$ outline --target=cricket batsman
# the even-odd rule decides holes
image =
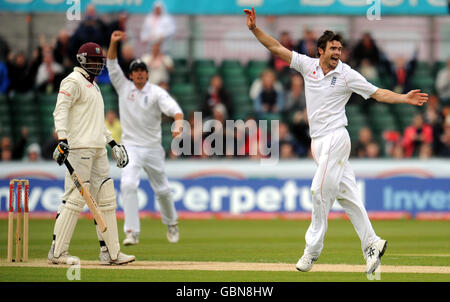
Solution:
[[[105,218],[107,229],[103,234],[97,227],[97,234],[100,244],[100,264],[106,265],[117,264],[125,264],[135,260],[135,256],[127,255],[121,252],[118,236],[116,216],[116,198],[113,180],[109,176],[109,163],[105,146],[107,142],[112,147],[112,154],[117,163],[117,167],[124,168],[128,162],[128,156],[124,146],[117,144],[112,138],[104,123],[104,102],[99,87],[94,81],[104,68],[106,59],[100,46],[95,43],[90,42],[82,45],[77,54],[78,67],[61,82],[55,109],[53,113],[56,132],[58,136],[59,143],[54,152],[53,157],[60,166],[68,159],[98,204],[99,209]],[[55,264],[77,264],[79,260],[68,253],[69,245],[79,216],[85,205],[85,201],[71,179],[70,174],[66,170],[65,183],[65,189],[55,222],[52,242],[48,257],[49,262]]]

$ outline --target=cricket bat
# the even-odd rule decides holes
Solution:
[[[105,232],[107,229],[106,223],[102,213],[98,208],[97,204],[88,190],[83,184],[82,180],[80,178],[76,173],[74,169],[67,159],[64,162],[70,174],[75,185],[82,196],[85,200],[95,220],[101,231],[101,232]]]

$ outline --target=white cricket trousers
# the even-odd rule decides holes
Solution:
[[[159,204],[163,224],[170,225],[176,224],[178,219],[165,171],[164,163],[165,157],[165,150],[160,146],[153,148],[145,148],[125,145],[129,158],[129,162],[127,166],[122,169],[121,177],[120,194],[124,209],[125,222],[124,223],[124,232],[131,231],[137,234],[140,234],[140,227],[138,197],[137,191],[141,178],[142,167],[147,174],[151,186],[155,194],[155,199]]]
[[[312,140],[311,145],[311,150],[314,160],[318,166],[311,185],[312,200],[313,206],[311,223],[305,235],[306,246],[304,252],[310,254],[315,257],[319,257],[323,248],[324,239],[328,224],[328,214],[335,200],[342,206],[353,225],[361,241],[361,247],[363,251],[371,244],[379,240],[373,229],[365,208],[362,202],[358,191],[354,173],[348,161],[350,153],[351,145],[349,134],[345,128],[340,128],[324,136]]]

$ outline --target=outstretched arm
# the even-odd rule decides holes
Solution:
[[[420,92],[420,89],[412,90],[406,94],[399,94],[386,89],[378,89],[375,93],[370,96],[380,102],[388,103],[392,104],[399,103],[404,103],[419,106],[421,106],[428,101],[428,94]]]
[[[279,57],[290,65],[292,57],[292,52],[283,46],[275,39],[265,33],[256,26],[256,15],[253,6],[251,11],[247,9],[244,10],[247,16],[247,26],[252,32],[261,44],[263,44],[270,52]]]
[[[117,45],[119,41],[125,38],[125,33],[121,31],[114,31],[111,36],[109,50],[108,48],[107,58],[113,60],[117,58]]]

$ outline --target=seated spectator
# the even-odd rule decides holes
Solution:
[[[165,54],[160,51],[160,47],[161,43],[155,43],[152,50],[151,54],[145,55],[141,58],[147,65],[149,72],[149,82],[154,84],[165,83],[169,83],[169,73],[173,70],[174,64],[173,60],[169,55]]]
[[[282,90],[277,90],[275,86],[276,78],[275,74],[272,70],[267,70],[263,72],[261,77],[262,81],[262,90],[254,101],[254,105],[256,113],[276,113],[280,112],[283,108],[283,95]]]
[[[372,141],[366,145],[365,152],[366,158],[378,158],[380,154],[380,150],[379,146],[376,142]]]
[[[309,128],[306,107],[306,103],[303,78],[298,74],[292,74],[290,81],[290,88],[286,94],[283,111],[283,120],[287,122],[292,133],[305,152],[299,153],[299,156],[306,156],[308,148],[309,150],[311,140],[309,134]]]
[[[432,145],[430,144],[422,144],[419,151],[419,156],[417,156],[421,159],[428,159],[432,157],[433,156],[433,152]]]
[[[442,147],[440,150],[438,155],[442,157],[446,157],[446,158],[450,157],[450,115],[447,115],[445,119],[444,126],[443,134],[439,137],[439,139],[442,145]]]
[[[16,55],[12,54],[10,55],[10,59],[7,64],[9,78],[10,80],[9,91],[21,93],[27,92],[31,90],[33,85],[35,81],[35,73],[34,64],[28,62],[26,57],[23,52],[18,52]],[[39,51],[34,53],[35,57],[35,61],[32,61],[36,63],[40,62],[39,55]]]
[[[295,48],[295,51],[301,54],[307,55],[308,56],[315,59],[316,55],[317,41],[314,31],[311,30],[307,28],[304,28],[303,34],[303,38],[299,41]]]
[[[228,93],[223,86],[222,76],[218,75],[214,75],[210,80],[210,84],[208,88],[208,92],[204,98],[202,108],[202,112],[205,117],[212,117],[212,109],[218,104],[223,104],[227,110],[227,114],[229,115],[233,114],[233,110],[232,103],[230,97]]]
[[[40,161],[41,159],[41,150],[40,146],[36,143],[32,143],[34,144],[29,145],[27,149],[27,157],[24,159],[27,161],[33,162]]]
[[[56,148],[57,147],[59,142],[57,134],[54,128],[53,131],[53,132],[51,137],[45,141],[45,142],[42,148],[42,158],[46,160],[53,160],[53,153]]]
[[[450,58],[448,58],[446,64],[446,68],[443,69],[438,72],[436,80],[436,90],[441,101],[443,105],[450,105]]]
[[[391,156],[394,159],[403,159],[404,157],[404,152],[403,147],[401,143],[396,143],[392,149]]]
[[[22,130],[21,136],[14,146],[11,139],[11,138],[7,136],[2,137],[0,144],[1,160],[4,161],[19,160],[23,158],[25,150],[26,142],[27,144],[28,129],[24,127]]]
[[[274,72],[270,69],[266,69],[261,73],[260,77],[255,79],[251,85],[249,93],[250,97],[253,101],[259,96],[263,89],[262,78],[265,72]],[[274,84],[275,88],[276,91],[283,92],[284,89],[282,84],[281,83],[281,82],[276,79]]]
[[[401,136],[400,132],[393,130],[385,130],[382,135],[383,135],[383,138],[385,146],[385,153],[388,155],[393,156],[393,154],[396,150],[394,149],[396,148],[400,145],[401,148]],[[403,149],[402,151],[402,158],[403,156]]]
[[[280,144],[279,149],[280,147],[280,158],[283,159],[290,159],[295,158],[297,157],[293,151],[294,149],[291,143],[283,141],[281,141]]]
[[[399,56],[395,59],[394,63],[391,68],[390,72],[394,80],[394,91],[401,94],[409,92],[412,89],[411,82],[416,66],[417,62],[417,51],[412,59],[408,62],[406,62],[404,57]]]
[[[367,146],[373,141],[373,137],[371,129],[367,127],[364,127],[359,130],[359,136],[358,140],[354,145],[352,155],[355,157],[362,158],[366,158],[367,156]]]
[[[278,133],[279,135],[279,142],[272,141],[272,143],[279,143],[280,147],[280,151],[281,149],[281,145],[285,144],[289,144],[292,148],[292,152],[294,153],[295,157],[304,156],[306,156],[308,149],[303,146],[304,145],[299,144],[295,137],[291,134],[288,125],[281,121],[279,121]]]
[[[359,69],[359,71],[363,77],[364,77],[370,82],[378,79],[378,72],[375,66],[372,65],[368,59],[363,59],[361,62]]]
[[[360,41],[358,42],[353,50],[353,56],[352,56],[355,61],[356,67],[360,66],[363,59],[367,59],[372,66],[377,66],[380,60],[380,52],[375,42],[370,33],[364,33]]]
[[[60,83],[62,80],[63,72],[63,68],[61,65],[54,61],[52,50],[50,46],[46,46],[43,50],[43,62],[39,66],[37,73],[36,80],[36,86],[37,90],[41,92],[52,93],[58,91]]]
[[[426,110],[424,116],[425,122],[431,126],[433,130],[433,138],[437,138],[441,136],[443,131],[443,118],[442,114],[439,110],[439,101],[436,95],[431,95],[426,105]],[[438,154],[441,147],[441,143],[439,139],[434,139],[432,144],[433,154]]]
[[[411,126],[407,127],[404,132],[403,139],[403,145],[405,152],[405,157],[408,158],[418,155],[420,148],[422,144],[431,144],[433,141],[433,131],[431,125],[425,124],[423,116],[421,114],[417,114],[414,118]]]
[[[116,112],[112,110],[108,110],[105,115],[105,124],[106,128],[110,131],[113,139],[118,143],[120,143],[121,139],[122,132],[120,120],[118,118]]]

